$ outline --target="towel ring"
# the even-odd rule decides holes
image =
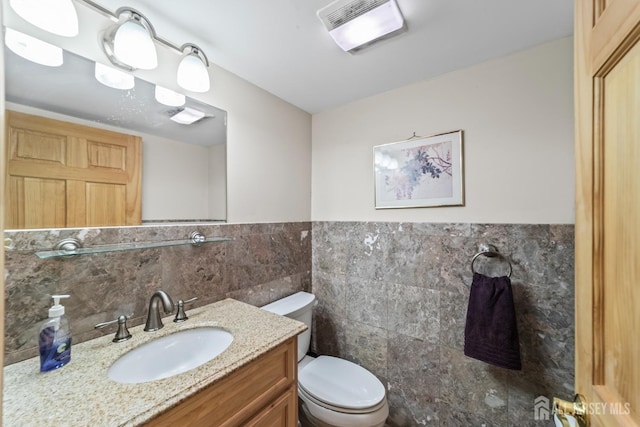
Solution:
[[[474,264],[477,258],[482,255],[489,257],[489,258],[498,257],[502,259],[507,262],[508,266],[508,270],[507,277],[510,278],[512,273],[512,267],[511,263],[507,257],[503,255],[498,252],[496,247],[492,245],[486,244],[481,244],[479,247],[479,252],[474,255],[471,261],[471,269],[472,273],[475,273]]]

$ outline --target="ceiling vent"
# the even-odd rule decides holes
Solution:
[[[208,117],[214,117],[212,116],[207,116],[205,112],[198,110],[194,108],[186,107],[179,107],[174,109],[170,109],[166,111],[172,121],[184,125],[190,125]]]
[[[316,12],[334,40],[344,51],[353,53],[380,40],[385,39],[406,29],[404,20],[395,0],[337,0]]]

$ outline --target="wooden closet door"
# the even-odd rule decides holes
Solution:
[[[640,341],[637,336],[640,329],[640,0],[576,0],[575,40],[576,50],[576,222],[576,391],[585,397],[587,414],[593,426],[640,426]]]
[[[7,128],[6,224],[6,228],[48,228],[102,226],[138,225],[141,221],[141,139],[138,137],[11,111],[7,111]]]

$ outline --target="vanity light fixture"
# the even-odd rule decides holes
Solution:
[[[204,118],[205,117],[205,113],[199,110],[194,109],[189,107],[185,107],[184,109],[175,114],[170,117],[171,120],[180,124],[189,125],[194,123]]]
[[[10,28],[5,28],[5,44],[11,51],[28,60],[42,65],[54,67],[63,65],[63,52],[61,48]]]
[[[77,12],[73,4],[72,0],[10,0],[10,6],[19,16],[36,27],[54,34],[67,37],[72,37],[77,35],[79,31],[78,18]]]
[[[318,16],[338,46],[347,52],[353,53],[378,41],[396,34],[406,29],[404,19],[395,0],[337,0],[317,12]]]
[[[101,83],[112,88],[124,90],[129,90],[134,88],[135,84],[134,76],[123,71],[95,62],[95,78]]]
[[[179,107],[185,104],[186,100],[185,95],[179,93],[161,86],[157,85],[155,87],[155,99],[160,103],[169,106]]]
[[[208,69],[209,64],[208,59],[202,50],[198,47],[192,44],[185,44],[182,49],[186,54],[180,62],[177,72],[177,82],[179,86],[186,90],[194,92],[207,92],[210,88],[210,83]]]
[[[151,70],[158,66],[158,60],[156,46],[158,44],[170,49],[182,56],[177,71],[177,83],[181,88],[194,92],[206,92],[210,89],[209,64],[208,58],[200,48],[192,43],[187,43],[180,46],[158,36],[149,20],[141,13],[134,9],[127,7],[122,7],[114,13],[96,3],[92,0],[77,0],[119,23],[104,33],[102,39],[102,47],[112,64],[129,71],[133,71],[137,69]]]
[[[129,8],[121,8],[116,13],[119,18],[124,17],[124,21],[104,34],[103,43],[103,49],[113,64],[125,69],[132,70],[139,69],[150,70],[155,69],[158,65],[157,53],[154,41],[155,36],[155,32],[151,24],[141,13]]]

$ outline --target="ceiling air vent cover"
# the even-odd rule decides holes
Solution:
[[[370,45],[374,42],[388,37],[406,29],[402,15],[395,0],[337,0],[317,12],[318,16],[336,43],[344,50],[348,52],[354,52]]]

